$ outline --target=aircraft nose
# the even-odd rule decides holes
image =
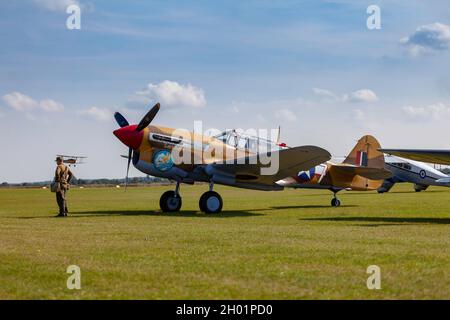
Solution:
[[[114,135],[123,143],[127,146],[135,150],[139,149],[140,146],[143,139],[143,131],[136,131],[137,125],[130,125],[118,129],[114,131],[113,132]]]

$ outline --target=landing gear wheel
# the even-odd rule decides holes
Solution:
[[[181,196],[176,194],[175,191],[165,191],[167,192],[163,193],[160,199],[160,207],[163,212],[178,212],[180,209],[182,205],[182,200]]]
[[[337,198],[333,198],[331,201],[331,206],[335,207],[339,207],[341,203],[339,199]]]
[[[212,191],[209,191],[204,193],[201,197],[199,201],[199,206],[201,211],[210,214],[220,213],[222,209],[223,203],[221,196],[216,192]]]

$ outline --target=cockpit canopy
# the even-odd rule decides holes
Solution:
[[[218,135],[213,137],[217,139],[228,145],[238,149],[247,151],[253,153],[260,153],[270,151],[274,151],[289,148],[284,144],[280,144],[276,142],[256,136],[250,135],[245,133],[238,130],[233,129],[225,131]]]

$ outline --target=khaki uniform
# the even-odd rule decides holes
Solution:
[[[67,215],[68,211],[67,204],[66,195],[69,188],[69,184],[73,176],[72,172],[70,171],[69,167],[63,164],[57,165],[55,173],[55,182],[59,183],[59,187],[56,193],[56,198],[59,209],[59,215]]]

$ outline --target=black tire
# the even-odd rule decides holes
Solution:
[[[173,191],[167,191],[161,195],[160,202],[160,207],[163,212],[178,212],[180,209],[182,205],[182,198]]]
[[[222,211],[223,201],[220,195],[216,192],[212,191],[208,191],[203,194],[200,198],[199,203],[200,210],[205,213],[210,214],[214,214],[219,213]]]
[[[331,201],[331,206],[335,207],[339,207],[340,205],[341,204],[339,199],[335,198],[334,197]]]

